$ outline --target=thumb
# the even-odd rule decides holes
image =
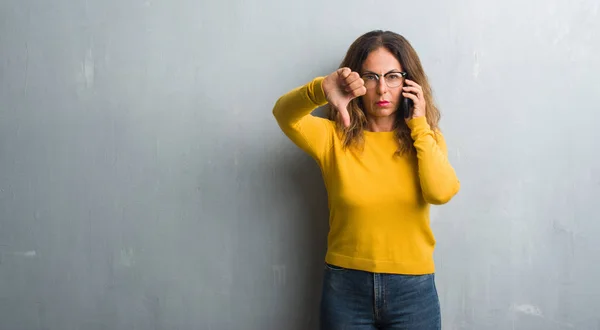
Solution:
[[[348,104],[346,102],[345,104],[341,104],[341,105],[337,107],[338,112],[338,116],[339,116],[343,124],[346,128],[350,126],[350,117],[349,113],[347,109]]]

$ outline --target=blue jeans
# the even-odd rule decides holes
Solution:
[[[441,330],[441,317],[439,299],[436,288],[434,274],[418,275],[381,274],[347,269],[331,265],[325,264],[320,313],[320,330],[339,330],[343,329],[354,330],[396,329],[417,330]]]

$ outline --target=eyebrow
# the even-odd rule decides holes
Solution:
[[[384,74],[384,75],[390,73],[401,73],[402,71],[398,69],[393,69],[389,71]],[[366,70],[362,73],[365,74],[372,74],[379,75],[379,74],[372,71]]]

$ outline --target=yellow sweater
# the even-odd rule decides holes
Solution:
[[[328,194],[328,204],[330,210],[328,244],[326,262],[343,267],[373,272],[404,274],[426,274],[435,272],[433,257],[435,241],[429,222],[429,204],[445,204],[458,192],[460,185],[454,170],[447,158],[447,149],[442,135],[439,131],[434,134],[424,117],[412,119],[408,124],[418,154],[411,156],[395,156],[398,145],[392,132],[364,132],[365,145],[361,153],[343,148],[342,141],[333,121],[310,115],[313,110],[327,103],[322,87],[323,77],[317,77],[312,82],[286,93],[275,104],[273,113],[282,131],[300,148],[314,158],[320,167]]]

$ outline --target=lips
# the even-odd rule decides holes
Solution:
[[[388,101],[380,101],[376,103],[377,105],[382,106],[386,106],[390,104],[390,102]]]

